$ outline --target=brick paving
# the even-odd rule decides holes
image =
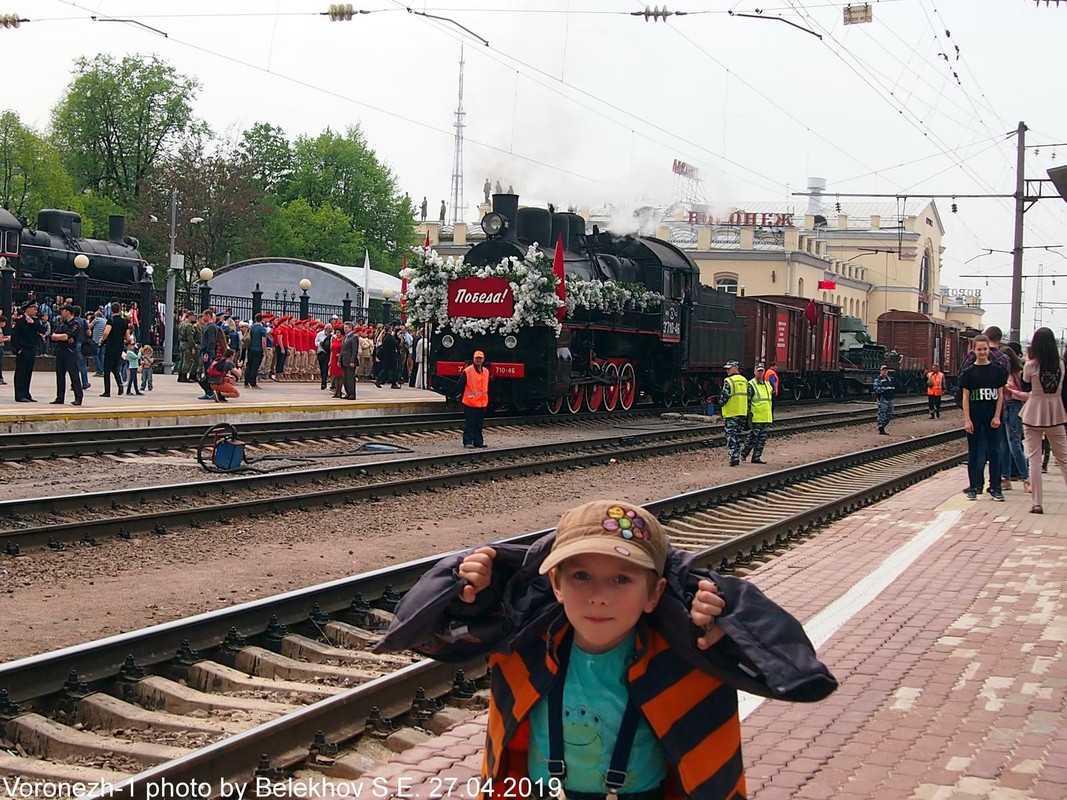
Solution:
[[[1028,515],[1029,497],[1020,488],[1006,494],[1007,503],[968,502],[963,498],[964,470],[954,469],[842,520],[752,574],[749,579],[808,624],[817,613],[846,593],[940,514],[953,511],[963,515],[885,590],[863,607],[820,647],[820,655],[840,681],[839,691],[815,705],[763,702],[742,723],[749,796],[755,800],[886,799],[929,800],[1067,798],[1067,661],[1064,657],[1067,623],[1061,601],[1067,573],[1067,493],[1054,465],[1046,477],[1048,493],[1045,516]],[[484,714],[406,752],[362,779],[403,779],[412,797],[469,797],[480,766],[485,720]]]

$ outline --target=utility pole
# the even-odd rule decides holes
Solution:
[[[451,219],[453,225],[463,221],[465,209],[465,204],[463,190],[463,150],[465,121],[464,121],[465,113],[463,109],[463,78],[464,66],[463,47],[461,43],[461,55],[459,66],[458,106],[455,112],[455,139],[454,160],[452,178],[452,210]]]
[[[1010,340],[1020,342],[1023,280],[1023,255],[1025,182],[1024,171],[1025,149],[1025,133],[1028,127],[1020,120],[1017,130],[1017,166],[1015,198],[1015,224],[1013,254],[1013,271],[1011,301]]]
[[[163,369],[165,375],[174,373],[173,353],[174,333],[173,329],[176,325],[175,305],[176,299],[176,276],[175,251],[178,192],[177,188],[172,188],[171,195],[170,220],[169,253],[166,281],[166,309],[164,323],[164,354]]]

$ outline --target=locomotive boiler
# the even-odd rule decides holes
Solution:
[[[13,267],[18,269],[20,277],[47,280],[70,280],[77,272],[73,259],[82,253],[90,257],[86,276],[92,281],[119,284],[131,284],[141,279],[144,262],[136,238],[125,235],[125,217],[117,215],[109,216],[109,235],[107,240],[82,238],[82,217],[76,212],[43,208],[38,214],[36,228],[25,227],[9,213],[0,222],[0,237],[7,242],[3,248]],[[13,236],[16,232],[18,237],[16,245]]]

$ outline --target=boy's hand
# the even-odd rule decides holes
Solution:
[[[721,614],[725,607],[725,601],[718,593],[716,586],[711,580],[703,579],[698,582],[698,590],[694,597],[691,609],[691,618],[694,625],[705,631],[697,640],[698,649],[704,650],[716,643],[725,635],[724,631],[715,624],[715,618]]]
[[[973,423],[970,419],[966,419],[964,428],[966,433],[970,434],[974,434],[974,427]]]
[[[995,415],[991,422],[991,428],[995,429],[999,428],[1001,423],[1000,418]]]
[[[490,584],[492,572],[492,562],[496,555],[495,549],[488,547],[480,547],[462,561],[458,569],[459,577],[468,582],[463,588],[460,597],[465,603],[473,603],[477,594]]]

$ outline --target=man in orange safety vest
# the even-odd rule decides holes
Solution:
[[[484,418],[488,404],[489,370],[484,367],[485,355],[479,350],[473,353],[473,364],[466,367],[463,371],[463,379],[459,387],[460,398],[465,408],[465,418],[463,436],[463,447],[484,448],[483,435]]]
[[[939,365],[935,363],[926,376],[928,404],[930,419],[940,418],[941,399],[943,394],[944,374],[941,370]]]

